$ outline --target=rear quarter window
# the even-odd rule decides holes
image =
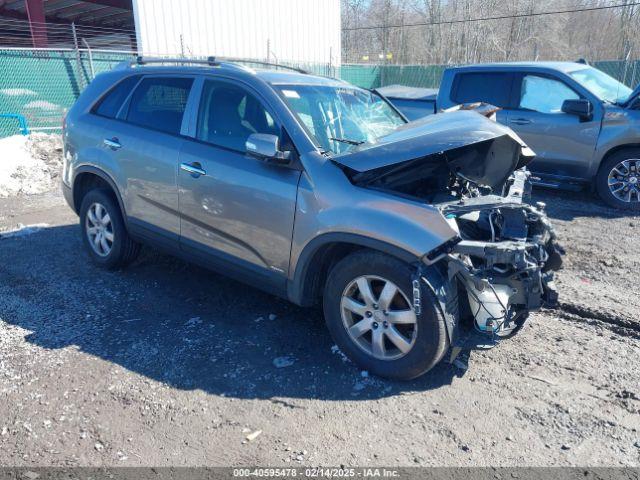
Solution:
[[[110,118],[115,118],[120,108],[125,100],[138,82],[142,75],[135,75],[126,78],[119,82],[106,93],[93,108],[93,113],[102,116]]]
[[[481,102],[504,108],[509,106],[512,78],[512,74],[498,72],[494,73],[486,72],[480,72],[476,73],[458,73],[454,81],[452,99],[457,104]]]
[[[143,79],[133,94],[126,119],[130,123],[156,130],[174,134],[179,134],[186,105],[193,79],[189,78],[155,77]]]

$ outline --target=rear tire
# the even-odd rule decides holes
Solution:
[[[80,214],[80,225],[84,245],[94,263],[106,269],[115,269],[123,267],[135,260],[140,250],[140,245],[130,238],[126,229],[120,208],[111,191],[104,189],[95,189],[88,192],[84,197],[81,203]]]
[[[430,290],[421,284],[421,314],[417,315],[413,308],[412,270],[409,265],[379,252],[364,250],[349,255],[337,263],[330,272],[325,287],[323,301],[325,319],[329,330],[338,347],[359,367],[382,377],[406,380],[415,378],[425,373],[441,360],[449,345],[444,319]],[[368,295],[362,292],[368,289]]]
[[[608,157],[601,165],[596,178],[596,188],[600,197],[605,203],[613,208],[636,211],[640,211],[640,148],[626,148],[615,153]]]

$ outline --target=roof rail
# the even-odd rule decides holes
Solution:
[[[304,74],[309,74],[310,72],[300,68],[282,64],[255,60],[238,58],[228,57],[221,57],[220,60],[224,62],[239,63],[247,63],[259,65],[264,66],[270,66],[284,69],[293,71]],[[217,57],[209,57],[214,59]]]
[[[249,59],[226,57],[220,57],[210,56],[205,59],[175,58],[151,57],[137,56],[135,60],[127,62],[129,66],[138,65],[143,65],[155,63],[194,64],[212,66],[231,66],[245,69],[249,67],[237,64],[246,63],[264,66],[270,66],[295,71],[304,74],[308,74],[309,72],[299,68],[281,64]]]

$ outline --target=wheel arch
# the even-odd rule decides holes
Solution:
[[[608,158],[617,153],[624,150],[636,148],[640,149],[640,143],[624,143],[626,144],[617,145],[606,150],[604,154],[600,158],[598,162],[596,171],[594,174],[594,180],[602,165]]]
[[[407,263],[417,263],[420,259],[413,254],[395,245],[361,235],[348,233],[333,232],[321,235],[310,241],[303,249],[297,260],[293,277],[288,283],[288,297],[292,302],[302,306],[313,306],[320,297],[327,276],[332,266],[347,255],[362,248],[381,252],[399,259]]]
[[[87,192],[94,188],[107,188],[112,192],[117,201],[126,225],[127,219],[123,202],[119,191],[115,182],[111,176],[103,170],[92,166],[80,166],[74,174],[72,192],[73,206],[75,213],[79,212],[82,199]]]

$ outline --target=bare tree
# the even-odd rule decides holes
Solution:
[[[537,59],[570,60],[585,58],[591,61],[636,58],[640,40],[636,33],[640,24],[640,17],[637,6],[629,5],[619,8],[593,10],[594,7],[611,6],[612,0],[447,0],[343,0],[343,61],[380,63],[381,56],[385,63],[410,64],[443,64]],[[584,10],[571,13],[558,13],[550,15],[537,15],[540,11]],[[488,17],[505,17],[499,19],[481,20]]]

